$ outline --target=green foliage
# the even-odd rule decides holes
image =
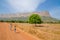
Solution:
[[[57,23],[60,23],[60,19],[59,22]]]
[[[36,14],[32,14],[29,18],[29,23],[35,24],[39,24],[42,23],[40,15]]]
[[[0,22],[5,22],[2,20],[0,20]]]
[[[16,20],[0,20],[0,22],[7,22],[18,23],[28,23],[28,21]]]

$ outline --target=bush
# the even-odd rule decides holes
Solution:
[[[2,20],[0,20],[0,22],[5,22]]]

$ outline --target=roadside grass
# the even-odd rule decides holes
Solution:
[[[34,25],[33,24],[21,23],[22,24],[17,24],[18,27],[22,30],[32,35],[45,40],[60,40],[60,35],[59,37],[60,33],[60,29],[58,31],[58,27],[59,28],[60,28],[60,27],[59,27],[60,25],[56,25],[54,23],[54,25],[50,24],[44,24],[43,23],[44,27],[34,27]],[[54,26],[58,26],[56,27]]]

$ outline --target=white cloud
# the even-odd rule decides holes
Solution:
[[[16,10],[16,11],[21,12],[30,12],[35,11],[38,6],[39,5],[45,2],[47,0],[8,0],[6,1],[10,4],[8,5],[12,5],[10,6]]]

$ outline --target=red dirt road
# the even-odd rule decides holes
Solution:
[[[15,33],[12,28],[12,32],[9,28],[9,23],[0,23],[0,40],[37,40],[37,39],[33,37],[28,35],[21,31],[17,29],[17,32]]]

